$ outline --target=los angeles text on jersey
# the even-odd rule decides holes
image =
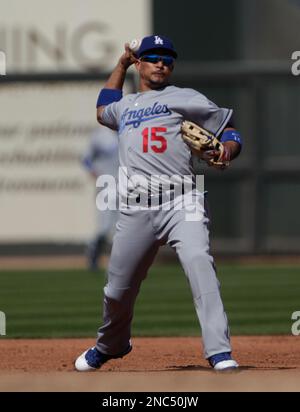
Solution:
[[[139,396],[138,399],[133,397],[122,398],[110,396],[102,400],[102,407],[126,407],[132,410],[136,407],[142,407],[140,406],[149,407],[179,407],[185,409],[188,407],[197,407],[199,398],[197,397],[179,396],[181,395],[171,396],[157,396],[156,395],[143,397]]]
[[[151,106],[137,110],[131,110],[128,108],[125,109],[121,116],[121,125],[120,129],[123,130],[124,127],[132,124],[136,129],[143,122],[148,121],[154,118],[167,116],[171,116],[171,112],[167,105],[162,105],[158,103],[160,102],[156,102]]]

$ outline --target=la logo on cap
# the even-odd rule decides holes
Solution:
[[[163,38],[162,40],[159,36],[155,36],[155,44],[159,44],[163,45]]]

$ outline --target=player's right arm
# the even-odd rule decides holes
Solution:
[[[125,47],[125,51],[119,60],[117,65],[106,82],[100,94],[97,105],[97,119],[99,123],[111,127],[103,117],[103,113],[107,105],[114,102],[118,97],[122,96],[122,90],[124,83],[127,71],[130,66],[136,62],[136,58],[129,47],[129,46],[126,42]],[[102,100],[101,98],[101,94],[102,92]]]

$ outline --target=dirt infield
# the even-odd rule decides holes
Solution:
[[[133,338],[134,350],[122,360],[113,360],[103,366],[101,370],[94,373],[75,373],[73,367],[74,358],[88,347],[94,344],[94,340],[83,339],[19,340],[0,339],[0,391],[157,391],[189,391],[193,392],[208,391],[262,391],[300,391],[300,338],[286,336],[278,337],[232,337],[235,357],[242,367],[239,373],[222,375],[213,373],[202,356],[199,338]]]

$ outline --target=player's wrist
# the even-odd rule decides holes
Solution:
[[[223,145],[224,148],[230,152],[230,161],[236,158],[240,153],[243,145],[243,141],[241,135],[236,129],[232,128],[227,128],[223,133],[220,140]]]
[[[222,143],[224,148],[223,156],[227,158],[226,160],[230,162],[231,161],[237,157],[241,150],[241,146],[240,144],[233,141],[229,141]]]
[[[243,143],[241,135],[236,129],[232,128],[227,128],[222,134],[220,141],[223,143],[228,142],[235,142],[241,145],[242,147]]]
[[[119,60],[117,65],[117,69],[124,73],[126,73],[128,69],[134,62],[129,58],[128,57],[122,56]]]
[[[121,58],[120,59],[118,62],[116,69],[121,71],[126,72],[129,67],[130,67],[130,63],[128,62],[127,62]]]
[[[226,143],[223,143],[223,152],[220,157],[220,160],[224,162],[230,162],[232,160],[233,156],[233,152],[230,144]]]

